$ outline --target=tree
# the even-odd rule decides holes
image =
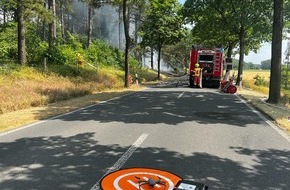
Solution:
[[[163,46],[167,44],[172,44],[179,41],[182,36],[184,36],[184,31],[182,28],[182,17],[178,13],[181,7],[176,0],[151,0],[148,8],[146,13],[146,17],[143,24],[141,28],[142,44],[146,46],[154,47],[158,53],[158,79],[160,79],[160,65],[162,50]]]
[[[145,50],[141,45],[139,42],[140,40],[138,34],[140,27],[142,24],[144,20],[146,6],[146,2],[144,1],[136,1],[130,8],[130,22],[132,26],[133,24],[133,29],[132,33],[134,34],[133,41],[133,54],[135,59],[140,59],[138,60],[142,61],[142,55],[144,54]]]
[[[272,52],[271,65],[270,82],[269,93],[269,97],[267,101],[269,103],[278,104],[280,99],[281,83],[281,62],[282,42],[283,21],[283,8],[284,0],[275,0],[274,3],[273,27],[272,42]]]
[[[132,42],[132,40],[130,36],[130,29],[131,19],[134,19],[130,16],[132,15],[131,8],[140,5],[144,4],[138,0],[113,0],[112,3],[113,5],[118,6],[118,10],[120,11],[122,5],[122,16],[124,28],[125,40],[125,48],[124,53],[125,57],[124,61],[125,81],[124,87],[129,87],[129,79],[128,81],[129,75],[129,65],[130,49]],[[120,13],[119,16],[121,16]],[[120,35],[119,38],[120,40]],[[120,42],[119,45],[120,47]]]
[[[87,39],[87,47],[89,47],[91,43],[92,39],[93,25],[92,26],[93,21],[94,9],[99,8],[105,3],[108,3],[108,0],[86,0],[86,1],[88,5],[88,22]]]
[[[68,21],[64,19],[69,17],[69,16],[73,11],[73,7],[72,0],[57,0],[56,3],[56,8],[58,8],[59,9],[55,12],[59,13],[57,15],[60,23],[60,27],[62,40],[66,39],[65,38],[66,28],[69,28],[65,25],[69,22]]]
[[[24,4],[23,0],[18,0],[17,9],[17,13],[18,31],[18,63],[22,65],[25,65],[26,63],[26,41],[25,37],[26,33],[26,30],[24,22]]]
[[[238,44],[239,40],[237,36],[231,32],[230,28],[224,26],[224,21],[221,15],[216,11],[215,6],[204,6],[201,2],[197,1],[186,1],[183,8],[183,15],[186,23],[194,23],[194,26],[192,30],[192,34],[194,39],[194,43],[206,47],[224,47],[227,51],[227,56],[230,57],[232,56],[233,50],[236,46]]]
[[[165,45],[163,49],[162,59],[173,68],[179,69],[179,71],[185,71],[184,68],[188,68],[189,67],[189,63],[188,65],[190,59],[188,51],[189,53],[191,49],[190,43],[191,44],[193,44],[194,40],[190,30],[187,30],[186,36],[183,38],[177,43],[175,43],[171,45]]]
[[[130,23],[129,10],[129,5],[134,3],[134,1],[130,0],[116,0],[112,3],[115,5],[122,5],[123,12],[122,12],[124,28],[125,38],[125,53],[124,51],[125,56],[124,65],[125,77],[125,81],[124,85],[127,89],[129,86],[129,53],[131,41],[129,27]]]
[[[0,12],[1,14],[0,19],[0,23],[4,23],[5,25],[5,23],[10,21],[13,20],[13,12],[15,11],[15,7],[13,7],[13,4],[7,0],[1,0],[0,3]]]
[[[124,86],[128,88],[129,86],[129,79],[128,81],[129,75],[129,55],[130,41],[131,41],[129,33],[129,19],[128,10],[128,6],[127,4],[128,0],[123,0],[123,21],[124,25],[125,39],[125,58],[124,62],[125,68],[125,84]]]
[[[55,35],[57,35],[56,30],[56,1],[54,0],[47,0],[49,1],[48,5],[50,10],[53,17],[52,21],[49,25],[49,46],[51,49],[54,44],[57,36]]]
[[[13,17],[17,23],[18,37],[17,44],[18,42],[18,63],[21,65],[25,65],[27,60],[26,55],[26,24],[27,22],[31,22],[30,18],[34,18],[34,19],[38,17],[43,20],[47,19],[47,20],[51,19],[50,15],[45,7],[43,7],[43,3],[42,1],[38,1],[34,2],[35,1],[21,0],[15,0],[11,1],[5,1],[5,9],[7,12],[8,8],[13,12]]]
[[[269,60],[265,60],[261,62],[261,69],[266,70],[270,70],[271,66],[271,59],[267,59]]]
[[[195,21],[200,21],[198,22],[209,21],[212,17],[220,20],[212,19],[216,22],[220,23],[219,27],[205,27],[206,33],[210,30],[218,30],[221,35],[224,35],[223,29],[224,30],[228,31],[230,35],[238,39],[239,47],[239,62],[238,77],[237,82],[241,87],[242,80],[244,56],[250,49],[254,49],[258,47],[261,42],[268,40],[270,33],[268,29],[271,25],[271,20],[272,8],[271,10],[272,1],[268,0],[215,0],[193,1],[193,5],[190,0],[186,0],[188,1],[184,4],[188,4],[192,6],[185,7],[192,10],[198,14],[198,19],[192,20]],[[229,44],[234,45],[234,42]]]

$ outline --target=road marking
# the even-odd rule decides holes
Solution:
[[[186,116],[175,114],[167,112],[163,112],[163,113],[168,115],[177,117],[182,118],[186,118]]]
[[[182,92],[177,98],[179,99],[180,98],[184,95],[185,92]]]
[[[108,174],[121,168],[134,152],[145,140],[149,134],[147,133],[145,133],[141,135],[134,143],[120,158],[103,176],[101,179]],[[92,190],[100,190],[99,183],[100,183],[100,179],[91,189]]]
[[[99,102],[88,106],[82,107],[78,109],[65,113],[48,118],[43,120],[34,122],[30,124],[28,124],[21,126],[18,127],[1,133],[0,131],[0,136],[4,136],[18,131],[24,130],[24,129],[32,127],[36,125],[40,124],[56,119],[81,111],[85,110],[98,105],[107,103],[107,102],[116,100],[129,95],[136,93],[137,92],[133,92],[119,96],[103,101],[101,101]]]
[[[263,120],[269,125],[277,132],[289,142],[290,142],[290,137],[276,125],[264,116],[261,112],[256,110],[253,106],[249,105],[246,101],[237,95],[235,96],[239,98],[242,103],[243,103],[249,108]]]

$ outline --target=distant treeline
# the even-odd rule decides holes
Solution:
[[[251,62],[244,62],[243,65],[243,69],[247,70],[248,69],[255,69],[270,70],[271,64],[271,59],[267,59],[269,60],[265,60],[260,63],[262,64],[255,64]],[[236,69],[237,71],[238,67],[238,61],[237,59],[233,59],[233,69]]]

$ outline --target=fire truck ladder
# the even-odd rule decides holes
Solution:
[[[221,60],[221,53],[216,53],[214,65],[214,71],[212,72],[215,72],[219,70],[220,68],[218,64],[216,63],[219,63]]]

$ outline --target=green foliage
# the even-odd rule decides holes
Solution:
[[[178,4],[176,0],[170,0],[166,1],[162,0],[151,0],[149,8],[147,10],[145,19],[141,29],[142,42],[143,46],[151,46],[159,48],[166,44],[172,44],[180,40],[185,34],[182,28],[182,17],[178,13],[181,8],[179,4]]]
[[[287,65],[282,65],[281,81],[282,85],[283,83],[284,89],[289,89],[290,87],[290,75],[289,77],[290,72],[289,65],[285,64]]]
[[[10,77],[14,78],[15,79],[20,79],[37,80],[35,81],[40,80],[43,78],[43,74],[36,68],[25,66],[19,66],[19,64],[16,68],[15,66],[14,69],[9,73]]]
[[[271,37],[271,26],[273,1],[269,0],[257,0],[253,1],[237,0],[233,1],[223,0],[218,0],[196,1],[187,0],[184,5],[183,15],[184,15],[186,21],[190,23],[195,23],[195,27],[193,29],[193,34],[196,38],[196,42],[211,46],[223,45],[225,48],[230,44],[237,46],[243,36],[245,39],[245,54],[251,50],[257,50],[260,46],[260,42],[269,41]]]
[[[27,64],[30,65],[38,65],[42,63],[46,50],[47,52],[48,47],[48,43],[44,41],[37,35],[35,35],[37,32],[36,28],[38,28],[35,25],[29,24],[27,28],[26,41],[27,60]]]
[[[0,25],[0,62],[4,63],[8,63],[15,62],[15,61],[17,58],[17,25],[15,22],[11,22],[9,23],[8,23]]]
[[[98,67],[106,67],[110,66],[111,67],[124,68],[123,61],[124,63],[124,56],[123,52],[119,51],[118,49],[108,45],[104,42],[100,40],[95,40],[86,51],[85,54],[85,59],[90,63]],[[139,67],[140,63],[136,60],[130,57],[129,64],[133,67]]]
[[[47,57],[49,62],[54,64],[58,64],[62,65],[66,63],[66,57],[63,53],[62,51],[62,47],[60,46],[55,46],[53,47],[49,49],[48,48],[45,54],[45,57]]]
[[[8,75],[15,71],[19,71],[20,69],[19,64],[12,63],[6,64],[0,63],[0,75]]]
[[[267,59],[269,60],[262,61],[261,64],[261,69],[266,70],[270,70],[271,68],[271,59]]]
[[[286,0],[284,6],[284,26],[285,30],[289,33],[290,29],[290,1],[288,0]]]
[[[68,34],[68,36],[66,40],[66,44],[70,46],[73,49],[77,51],[79,51],[83,49],[83,44],[85,43],[85,39],[84,36],[83,36],[76,34],[72,34],[68,32],[67,36]]]
[[[70,77],[72,78],[77,77],[81,77],[81,72],[80,70],[84,68],[79,69],[77,65],[78,64],[73,65],[69,64],[65,64],[61,65],[57,64],[50,64],[49,66],[48,64],[48,69],[49,73],[54,73],[60,76],[66,77]]]
[[[123,57],[121,57],[120,52],[116,49],[108,45],[102,41],[100,40],[95,40],[95,42],[94,40],[88,49],[87,49],[85,58],[86,56],[87,61],[95,65],[96,66],[115,66],[119,67],[120,65],[121,60],[123,60]]]
[[[261,75],[257,75],[252,79],[256,79],[255,80],[254,84],[257,86],[266,86],[267,85],[267,81],[266,83],[265,78],[260,76]]]
[[[141,65],[139,61],[130,56],[129,59],[129,64],[131,68],[137,68],[135,69],[141,68]]]
[[[254,64],[251,62],[247,63],[244,64],[244,69],[255,69],[253,70],[261,69],[261,65],[259,64]],[[246,66],[248,67],[245,67]]]
[[[48,49],[47,47],[45,56],[48,58],[49,63],[64,65],[65,64],[75,65],[76,64],[78,59],[77,56],[79,54],[83,55],[85,51],[82,47],[82,43],[78,40],[80,38],[76,35],[73,35],[69,34],[69,37],[66,44],[62,44],[54,46],[50,49]]]
[[[173,45],[168,45],[164,46],[162,53],[162,59],[173,68],[177,69],[176,70],[184,72],[184,67],[188,68],[189,58],[189,54],[191,47],[190,45],[193,44],[193,40],[191,35],[189,32],[187,36],[188,37],[181,39],[181,41]]]
[[[246,70],[257,70],[261,69],[261,65],[259,64],[254,64],[251,62],[245,62],[244,60],[243,65],[243,69]],[[237,70],[238,69],[239,61],[240,60],[234,59],[233,60],[233,64],[232,62],[233,66],[234,67],[232,68]]]

